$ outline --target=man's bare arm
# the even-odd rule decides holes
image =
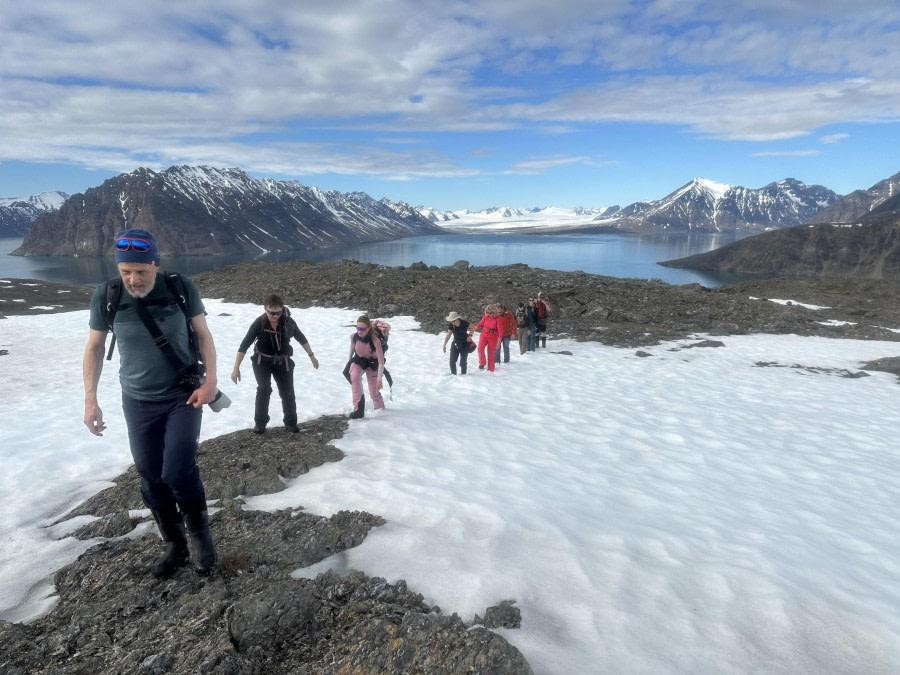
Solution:
[[[103,421],[102,411],[99,406],[97,392],[100,376],[102,372],[106,341],[108,331],[99,331],[91,328],[83,357],[84,406],[84,423],[92,434],[101,436],[106,427]]]

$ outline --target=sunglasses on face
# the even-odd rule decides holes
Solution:
[[[358,326],[357,324],[356,329],[359,332],[365,332],[368,330],[368,326]]]
[[[132,238],[121,238],[116,240],[115,245],[116,249],[123,252],[130,249],[138,252],[145,253],[150,251],[152,247],[150,243],[144,239]]]
[[[266,312],[269,316],[278,317],[279,317],[283,314],[283,310],[275,311],[271,311],[267,309]]]

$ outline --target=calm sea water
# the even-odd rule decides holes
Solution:
[[[430,265],[446,266],[465,259],[476,266],[524,263],[532,267],[569,271],[577,271],[624,278],[660,279],[672,284],[700,283],[710,288],[739,280],[747,276],[665,268],[656,263],[714,249],[735,240],[734,235],[636,235],[614,234],[576,235],[448,234],[358,245],[250,256],[168,257],[162,261],[162,268],[192,275],[230,264],[253,260],[275,262],[299,259],[321,262],[336,262],[347,259],[390,266],[406,266],[420,261]],[[20,257],[7,255],[20,245],[22,239],[0,239],[0,278],[30,278],[63,283],[93,284],[114,276],[116,272],[113,261],[107,258]]]

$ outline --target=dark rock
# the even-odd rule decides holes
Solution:
[[[900,357],[885,357],[868,362],[861,366],[862,370],[878,371],[891,373],[900,376]]]
[[[279,292],[291,307],[313,306],[370,308],[379,315],[412,314],[427,333],[445,332],[444,317],[452,310],[471,320],[479,320],[487,303],[500,302],[511,308],[543,288],[553,306],[548,333],[551,340],[555,337],[597,341],[616,346],[639,347],[682,338],[698,333],[745,334],[754,332],[833,336],[900,341],[900,335],[888,329],[900,327],[900,282],[859,279],[826,279],[815,281],[796,281],[780,279],[751,281],[710,289],[698,285],[676,286],[663,283],[539,269],[521,265],[498,267],[429,267],[416,269],[349,262],[326,264],[294,261],[283,263],[245,263],[197,275],[194,279],[204,295],[239,302],[255,302],[267,292]],[[877,316],[877,325],[837,327],[820,323],[828,319],[848,322],[860,307]],[[796,305],[789,306],[758,299],[775,297],[829,308],[825,310],[812,310]]]
[[[695,343],[684,345],[680,349],[703,348],[715,348],[724,347],[725,345],[723,342],[714,340],[706,340],[706,339]]]
[[[521,627],[521,613],[519,609],[514,606],[515,600],[506,600],[496,606],[490,607],[486,610],[483,625],[487,628],[509,628],[516,629]]]
[[[273,513],[246,510],[235,491],[271,488],[270,475],[293,477],[343,455],[329,443],[344,432],[348,423],[343,416],[329,416],[303,424],[299,434],[268,434],[262,438],[246,430],[203,442],[197,457],[210,499],[220,499],[211,511],[210,526],[221,560],[213,575],[201,578],[185,567],[166,579],[157,579],[148,571],[162,548],[154,527],[148,536],[119,536],[132,530],[128,509],[140,508],[136,476],[131,472],[68,514],[100,516],[79,531],[81,537],[109,537],[54,575],[59,602],[49,614],[27,625],[0,623],[0,672],[69,674],[102,672],[169,673],[395,673],[418,672],[465,673],[531,673],[521,653],[499,636],[483,629],[472,630],[456,616],[444,617],[401,581],[395,584],[357,572],[342,576],[329,571],[313,579],[293,579],[290,573],[361,544],[370,530],[386,522],[374,514],[344,511],[325,519],[294,508]],[[496,620],[509,623],[513,616],[507,612]]]

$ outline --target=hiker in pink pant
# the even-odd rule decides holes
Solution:
[[[354,411],[348,416],[352,419],[364,418],[365,402],[362,386],[362,378],[364,372],[367,379],[369,392],[376,410],[383,409],[385,405],[380,391],[382,387],[382,379],[384,371],[384,356],[380,340],[376,335],[368,316],[363,315],[357,319],[355,333],[351,336],[350,363],[349,375],[351,382]]]
[[[496,305],[485,306],[485,314],[472,330],[481,330],[478,345],[479,369],[484,369],[486,362],[489,371],[495,371],[495,353],[503,334],[503,319],[499,316]]]

